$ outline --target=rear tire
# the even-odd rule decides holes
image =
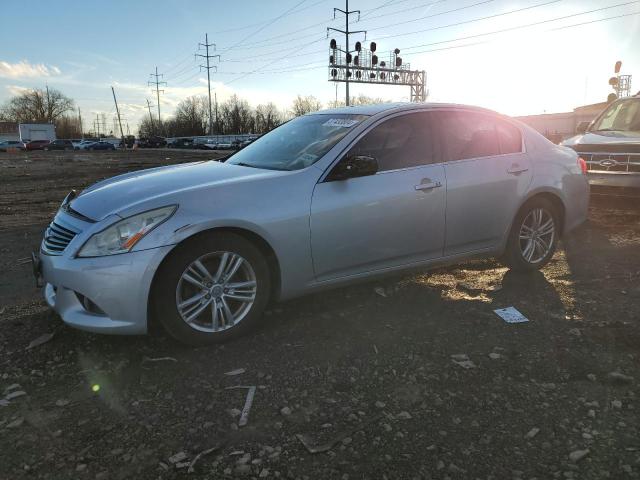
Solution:
[[[259,249],[244,237],[233,233],[211,233],[201,235],[178,246],[161,266],[156,275],[152,301],[161,323],[169,334],[180,342],[195,346],[219,343],[241,336],[259,324],[264,310],[269,301],[271,289],[271,278],[267,261]]]
[[[514,220],[502,260],[511,270],[525,272],[542,269],[551,259],[556,249],[560,231],[559,215],[550,201],[544,198],[533,198],[520,209]]]

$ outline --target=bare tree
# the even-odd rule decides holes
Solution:
[[[371,97],[361,94],[356,97],[350,98],[350,104],[355,106],[359,105],[363,105],[384,103],[388,103],[388,100],[384,100],[379,97]],[[337,108],[346,106],[344,101],[333,101],[328,104],[332,108]]]
[[[53,123],[66,113],[74,109],[74,101],[59,91],[54,89],[33,89],[27,90],[12,98],[0,109],[2,117],[8,121],[20,123]]]
[[[294,116],[300,116],[310,112],[317,111],[321,109],[322,105],[320,101],[315,97],[311,95],[305,96],[298,95],[294,100],[291,111]]]
[[[254,122],[253,113],[247,101],[239,98],[235,93],[226,102],[222,104],[221,110],[222,128],[224,133],[229,134],[235,134],[252,133],[254,126]]]
[[[262,134],[268,132],[282,123],[284,119],[281,113],[273,102],[268,102],[270,103],[258,105],[255,111],[255,129],[254,133]]]
[[[176,129],[178,130],[177,135],[205,135],[209,121],[208,116],[208,105],[206,97],[202,96],[192,96],[181,101],[178,105],[175,112],[175,117]]]
[[[69,139],[72,138],[82,138],[82,133],[79,118],[73,115],[65,115],[60,117],[55,121],[56,129],[56,136],[59,138]]]

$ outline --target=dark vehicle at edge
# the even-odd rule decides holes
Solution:
[[[45,145],[43,149],[46,151],[51,150],[74,150],[74,146],[71,140],[55,140]]]

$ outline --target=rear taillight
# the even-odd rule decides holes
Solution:
[[[587,174],[588,169],[586,161],[581,157],[578,157],[578,163],[582,172],[582,174]]]

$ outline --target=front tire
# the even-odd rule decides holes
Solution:
[[[268,264],[263,254],[255,245],[240,235],[229,233],[211,233],[202,235],[177,246],[157,272],[153,296],[153,303],[161,323],[169,334],[182,343],[196,346],[223,342],[241,335],[258,325],[270,297],[271,284]]]
[[[526,203],[520,210],[514,220],[503,258],[504,263],[512,270],[523,272],[538,270],[545,266],[552,258],[557,246],[560,232],[560,224],[558,212],[550,201],[544,198],[534,198]]]

